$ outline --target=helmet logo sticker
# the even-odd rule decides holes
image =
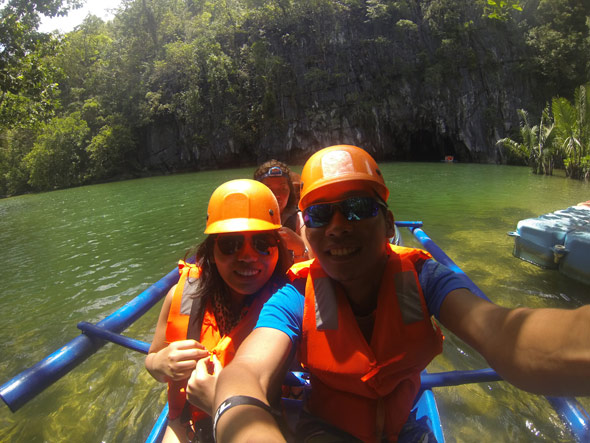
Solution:
[[[323,177],[328,178],[355,172],[354,169],[352,157],[349,152],[343,151],[331,151],[322,157],[321,162]]]
[[[238,192],[234,192],[225,196],[223,200],[223,204],[221,212],[224,219],[228,219],[235,218],[237,213],[244,218],[248,218],[250,215],[250,200],[247,194]]]

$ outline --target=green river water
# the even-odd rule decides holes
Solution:
[[[4,335],[0,343],[0,383],[4,383],[78,335],[76,324],[80,321],[98,322],[170,271],[189,248],[203,239],[206,205],[212,190],[227,179],[250,177],[253,169],[235,169],[132,180],[0,200],[0,310]],[[513,238],[507,236],[519,220],[564,208],[590,198],[590,184],[558,177],[534,176],[527,168],[485,165],[410,163],[391,163],[381,165],[391,191],[389,202],[397,220],[423,220],[424,229],[493,301],[509,307],[526,306],[576,307],[590,302],[590,287],[568,280],[556,271],[543,270],[512,257]],[[165,401],[165,386],[154,381],[143,368],[143,355],[109,344],[14,414],[4,404],[0,404],[0,442],[143,442]],[[524,393],[502,382],[435,389],[447,442],[574,441],[544,398]],[[488,367],[479,355],[447,333],[444,353],[431,363],[430,372]],[[151,342],[160,304],[124,332],[130,336]],[[407,231],[403,233],[405,245],[418,245]],[[590,398],[579,399],[590,412]]]

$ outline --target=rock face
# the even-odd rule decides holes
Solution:
[[[275,28],[272,23],[258,26],[258,33],[247,36],[249,56],[233,54],[235,65],[249,74],[251,82],[240,85],[245,124],[216,109],[205,109],[214,123],[196,128],[178,121],[159,122],[146,129],[145,141],[149,166],[163,165],[170,170],[189,167],[198,169],[256,164],[271,157],[299,164],[318,148],[340,143],[354,144],[364,148],[379,160],[416,161],[440,161],[448,154],[463,162],[503,163],[502,153],[494,143],[518,126],[517,108],[539,109],[534,93],[535,85],[524,65],[527,58],[525,44],[509,41],[509,35],[514,39],[515,29],[507,29],[508,24],[482,19],[480,15],[456,18],[457,26],[441,25],[446,18],[437,19],[435,12],[420,9],[421,2],[410,2],[416,7],[402,18],[388,13],[368,21],[367,14],[337,12],[321,18],[304,17],[287,28]],[[252,56],[253,43],[258,43],[258,59]],[[448,29],[456,29],[450,36]]]

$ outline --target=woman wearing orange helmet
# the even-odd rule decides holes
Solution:
[[[156,380],[168,383],[168,400],[169,406],[168,425],[163,441],[213,441],[210,416],[215,382],[222,367],[230,361],[241,342],[252,330],[262,306],[275,289],[284,284],[286,271],[293,261],[277,231],[281,228],[279,206],[272,192],[260,182],[249,180],[233,180],[218,187],[210,197],[205,234],[209,234],[196,251],[196,264],[179,261],[180,280],[168,293],[161,310],[150,350],[145,362],[146,368]]]
[[[303,220],[300,212],[298,208],[299,193],[294,184],[294,178],[299,180],[300,186],[300,179],[299,175],[292,172],[287,165],[279,161],[273,159],[264,163],[258,167],[254,174],[254,179],[264,184],[269,187],[277,199],[281,213],[281,223],[283,227],[279,232],[286,242],[287,246],[293,253],[295,262],[306,260],[311,257],[309,257],[308,249],[301,234],[304,227]]]

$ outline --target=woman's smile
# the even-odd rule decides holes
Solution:
[[[268,246],[268,253],[260,253],[253,245],[253,236],[260,234],[253,232],[244,232],[242,233],[233,233],[232,235],[240,234],[244,236],[244,240],[240,248],[229,254],[224,254],[219,248],[218,242],[215,243],[214,254],[215,263],[219,273],[231,290],[240,295],[249,295],[255,293],[261,289],[271,277],[278,261],[278,246]]]

